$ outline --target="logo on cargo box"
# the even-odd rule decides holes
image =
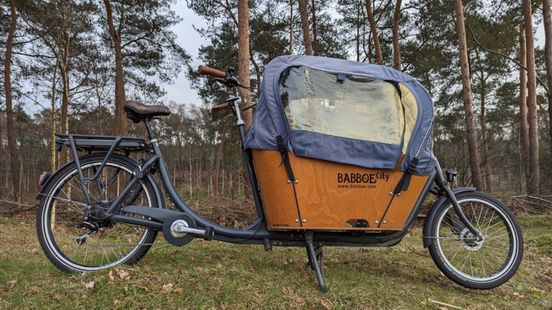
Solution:
[[[381,172],[375,173],[338,173],[337,178],[338,188],[371,188],[376,187],[378,182],[388,182],[390,175],[389,173]]]

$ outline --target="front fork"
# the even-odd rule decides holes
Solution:
[[[435,181],[439,188],[444,192],[446,196],[451,202],[453,206],[455,212],[458,216],[463,225],[465,225],[472,234],[477,237],[477,241],[481,241],[483,237],[481,233],[467,218],[462,210],[454,193],[449,186],[448,182],[445,178],[442,170],[437,160],[436,167],[437,172]]]

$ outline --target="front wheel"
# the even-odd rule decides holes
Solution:
[[[104,168],[99,172],[99,177],[87,185],[89,195],[85,195],[81,186],[79,174],[75,161],[58,170],[41,195],[37,213],[36,225],[39,242],[48,259],[58,268],[63,271],[95,271],[123,264],[132,264],[138,262],[148,251],[155,239],[157,232],[143,227],[122,223],[117,223],[102,217],[103,213],[133,176],[136,166],[134,160],[118,155],[113,155],[108,160]],[[122,206],[133,205],[152,207],[160,207],[153,185],[148,178],[144,178],[130,192]],[[94,154],[80,158],[82,173],[85,178],[92,178],[102,165],[106,154]]]
[[[430,218],[430,236],[424,236],[430,239],[429,251],[432,258],[440,270],[451,280],[465,287],[475,289],[490,289],[501,285],[510,279],[515,273],[520,265],[523,253],[523,243],[521,230],[511,211],[497,200],[489,195],[479,192],[470,192],[457,194],[457,199],[464,213],[470,222],[484,235],[480,241],[463,225],[449,200],[439,205]]]

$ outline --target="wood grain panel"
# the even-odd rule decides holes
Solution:
[[[265,216],[267,220],[268,228],[273,230],[288,229],[296,229],[300,227],[298,220],[299,219],[292,186],[289,182],[284,168],[281,164],[281,157],[279,152],[273,151],[253,150],[252,153],[254,165],[261,193]]]
[[[290,154],[290,158],[295,175],[298,180],[297,193],[301,213],[304,221],[303,226],[310,228],[330,227],[334,229],[344,229],[354,226],[357,220],[365,220],[370,227],[374,227],[374,220],[380,219],[392,196],[388,194],[403,174],[390,171],[376,170],[300,157]],[[376,179],[370,180],[371,175],[381,173],[388,178],[387,182],[382,179]],[[361,179],[365,176],[365,182],[355,182],[359,174]],[[342,179],[346,179],[350,182],[338,182],[340,173]]]
[[[296,156],[290,152],[289,156],[294,173],[298,181],[296,185],[297,197],[303,223],[302,227],[295,222],[298,216],[291,186],[287,181],[287,176],[279,153],[275,151],[253,150],[253,156],[263,198],[263,202],[270,229],[353,230],[402,230],[405,222],[429,177],[414,176],[407,191],[393,198],[390,194],[404,174],[397,168],[393,170],[371,169]],[[377,225],[389,204],[389,209],[385,217],[386,224]],[[365,220],[369,227],[355,227],[357,220]]]
[[[409,216],[413,209],[418,198],[421,194],[430,176],[412,176],[412,178],[407,191],[402,192],[400,195],[395,195],[391,204],[380,226],[380,228],[402,230]]]

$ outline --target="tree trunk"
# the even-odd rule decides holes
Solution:
[[[22,203],[23,190],[23,180],[24,176],[23,171],[23,161],[19,161],[19,180],[17,191],[17,201],[20,203]]]
[[[368,19],[368,20],[370,24],[372,36],[374,41],[374,45],[376,54],[376,62],[379,64],[383,64],[383,57],[377,27],[376,21],[373,12],[372,7],[371,0],[366,0],[365,2]]]
[[[393,36],[392,41],[393,39],[393,50],[394,68],[397,70],[401,70],[401,66],[400,45],[399,41],[400,39],[400,32],[399,34],[400,26],[401,8],[402,0],[397,0],[394,13],[392,29]]]
[[[242,85],[248,88],[250,87],[250,56],[249,33],[249,13],[248,0],[238,0],[238,77],[241,84]],[[251,104],[251,94],[250,89],[240,88],[240,91],[243,102],[243,106],[246,107]],[[246,129],[249,129],[252,123],[252,109],[247,109],[243,114]]]
[[[50,152],[50,161],[51,165],[50,168],[52,172],[56,171],[57,164],[56,156],[57,158],[56,146],[55,142],[56,138],[55,136],[56,130],[56,112],[55,101],[56,87],[56,83],[57,63],[53,67],[52,87],[51,90],[51,109],[50,114],[51,120],[50,124],[51,126],[50,139],[51,137]]]
[[[0,165],[0,199],[1,199],[5,196],[3,195],[4,193],[2,183],[2,178],[7,176],[7,169],[8,171],[7,167],[5,168],[6,170],[2,171],[3,170],[5,165],[9,165],[9,162],[5,160],[3,165]],[[2,152],[4,153],[2,138],[2,117],[3,119],[2,111],[0,111],[0,152]]]
[[[63,57],[64,57],[63,62],[64,64],[60,66],[60,70],[62,75],[62,96],[61,117],[61,132],[67,134],[69,129],[68,113],[69,105],[69,79],[67,70],[67,53],[65,53]],[[69,150],[66,150],[61,153],[60,164],[66,163],[69,157]]]
[[[310,35],[307,7],[307,0],[298,0],[299,2],[300,15],[303,33],[303,36],[305,48],[305,54],[308,55],[314,55]]]
[[[470,73],[467,50],[467,45],[465,32],[464,19],[462,0],[455,0],[454,2],[459,49],[459,54],[462,78],[465,115],[468,149],[470,161],[470,165],[473,185],[478,189],[482,189],[482,179],[480,169],[480,160],[477,148],[477,140],[474,117]]]
[[[192,176],[193,172],[192,162],[192,158],[190,155],[189,160],[188,178],[189,186],[189,196],[192,197],[193,197],[193,180]]]
[[[289,46],[289,53],[290,55],[293,54],[293,35],[294,29],[293,6],[294,0],[290,0],[290,27]],[[261,81],[257,81],[258,85],[260,82]]]
[[[491,183],[491,171],[489,153],[489,148],[488,133],[486,123],[486,104],[485,100],[486,84],[486,78],[484,78],[482,73],[480,100],[480,125],[481,129],[482,149],[482,163],[484,175],[484,188],[485,192],[490,193],[492,188]]]
[[[249,27],[249,13],[248,0],[238,0],[238,74],[240,83],[248,88],[240,88],[241,96],[245,107],[251,105],[251,93],[249,89],[250,85],[250,72],[249,68],[250,62]],[[247,109],[243,114],[246,129],[250,129],[253,118],[252,109]],[[249,193],[249,187],[247,182],[243,183],[245,193]],[[247,180],[245,169],[243,171],[244,178]]]
[[[104,3],[106,10],[107,19],[109,30],[114,47],[116,72],[115,81],[115,104],[114,135],[128,135],[128,125],[126,115],[124,111],[125,96],[124,81],[124,76],[123,59],[120,34],[115,28],[110,0],[104,0]]]
[[[361,22],[360,24],[361,16],[361,7],[357,4],[359,3],[355,3],[357,16],[356,17],[356,61],[359,62],[360,60],[360,49],[361,39],[360,32]]]
[[[312,20],[312,24],[313,38],[312,47],[313,51],[313,55],[319,55],[318,46],[317,30],[317,26],[316,11],[315,0],[311,0]]]
[[[228,127],[229,122],[225,119],[223,119],[223,127],[221,137],[220,136],[221,141],[217,148],[217,152],[215,157],[214,178],[214,186],[213,191],[215,196],[222,194],[220,187],[221,169],[224,156],[224,146],[227,135]]]
[[[527,61],[526,46],[524,28],[525,30],[523,23],[520,27],[519,39],[520,47],[520,63],[523,68],[520,67],[519,71],[520,87],[519,93],[520,109],[519,115],[520,133],[520,151],[521,165],[523,168],[523,172],[525,176],[525,182],[526,192],[529,192],[529,185],[530,181],[529,176],[529,134],[527,118],[527,74],[525,69]]]
[[[523,3],[524,25],[525,30],[527,61],[527,95],[528,116],[529,138],[529,190],[528,194],[537,194],[539,191],[539,149],[538,124],[537,112],[536,83],[536,70],[535,65],[534,42],[532,28],[532,9],[530,0],[524,0]]]
[[[552,29],[551,6],[551,0],[543,0],[543,15],[545,35],[545,62],[547,74],[548,89],[552,91]],[[552,123],[552,93],[548,92],[548,107],[549,121]],[[550,148],[552,154],[552,124],[549,126],[549,130]]]
[[[11,68],[13,48],[13,42],[17,24],[16,7],[15,0],[9,0],[10,12],[10,25],[8,31],[8,35],[6,43],[4,82],[4,88],[6,107],[7,129],[8,151],[11,182],[16,201],[19,199],[18,194],[18,186],[20,182],[19,167],[19,160],[17,148],[15,128],[15,115],[13,109],[13,102],[11,78]]]

